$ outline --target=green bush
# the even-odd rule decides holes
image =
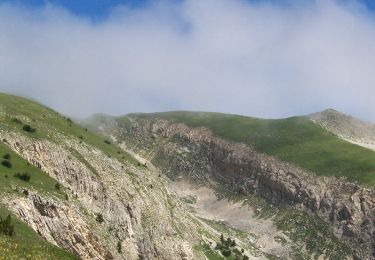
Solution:
[[[223,256],[228,257],[231,255],[231,250],[229,249],[223,249],[221,252]]]
[[[61,189],[61,184],[60,183],[56,183],[55,186],[56,189],[59,190]]]
[[[9,236],[13,236],[14,234],[14,227],[11,222],[11,217],[9,214],[5,220],[2,220],[1,216],[0,218],[0,232],[5,235]]]
[[[31,175],[29,173],[25,172],[23,173],[16,173],[14,176],[24,181],[30,181],[31,177]]]
[[[96,220],[96,221],[100,223],[100,224],[104,222],[104,219],[102,214],[101,213],[97,213]]]
[[[104,140],[105,143],[110,145],[111,143],[112,142],[108,140]]]
[[[11,155],[8,153],[4,155],[3,158],[9,160],[11,159]]]
[[[32,133],[36,131],[37,130],[33,128],[29,125],[24,125],[22,129],[27,132]]]
[[[11,163],[9,160],[4,160],[0,163],[5,167],[10,168],[12,168],[12,164]]]

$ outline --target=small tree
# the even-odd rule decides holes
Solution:
[[[3,158],[7,160],[10,160],[11,159],[11,155],[8,153],[4,155]]]
[[[220,237],[220,241],[223,245],[224,241],[224,237],[222,233]]]

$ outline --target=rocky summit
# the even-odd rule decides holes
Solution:
[[[33,101],[0,93],[0,179],[0,258],[19,259],[245,259],[375,259],[375,153],[369,145],[375,139],[374,126],[331,109],[311,115],[271,120],[225,114],[197,112],[174,112],[143,114],[133,114],[117,117],[100,114],[84,120],[74,120]]]

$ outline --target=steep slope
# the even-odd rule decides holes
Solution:
[[[212,113],[171,112],[151,114],[133,114],[118,118],[105,118],[111,122],[111,129],[91,122],[91,126],[120,142],[126,150],[141,154],[166,172],[171,179],[178,180],[182,179],[212,188],[222,196],[240,199],[246,199],[253,208],[271,217],[279,229],[300,248],[307,248],[307,253],[317,256],[321,255],[333,259],[342,259],[351,254],[355,259],[372,259],[374,253],[373,240],[375,212],[374,190],[348,181],[357,181],[365,185],[374,184],[375,153],[369,150],[347,142],[314,123],[307,117],[296,117],[283,120],[265,120],[232,115],[227,115]],[[352,247],[348,252],[339,240]]]
[[[284,161],[295,164],[318,175],[344,177],[352,181],[357,181],[364,184],[375,184],[375,153],[361,147],[352,144],[339,138],[334,134],[315,124],[307,117],[293,117],[285,119],[270,120],[247,117],[243,116],[213,113],[191,112],[168,112],[166,113],[142,114],[131,114],[124,117],[112,118],[101,115],[101,120],[106,120],[107,124],[99,124],[101,129],[96,129],[92,124],[88,124],[93,130],[114,133],[115,122],[122,129],[129,129],[132,120],[141,119],[164,119],[172,122],[185,124],[190,127],[204,127],[208,129],[217,136],[230,141],[241,143],[254,147],[257,151],[274,156]]]
[[[328,109],[321,112],[313,114],[309,116],[312,120],[334,134],[345,140],[372,150],[375,150],[375,124],[365,122],[353,117],[339,112],[333,109]]]
[[[15,223],[15,235],[0,234],[0,254],[10,250],[16,258],[33,258],[39,255],[41,259],[68,259],[73,257],[69,252],[83,259],[205,259],[204,254],[213,252],[200,250],[200,246],[204,245],[218,236],[216,230],[209,227],[191,213],[188,207],[169,190],[169,181],[161,175],[159,171],[141,164],[133,157],[109,141],[75,124],[69,119],[37,103],[17,97],[0,93],[0,151],[4,161],[9,161],[11,165],[2,164],[0,168],[1,188],[0,215],[4,216],[11,212]],[[65,252],[55,246],[65,249]]]

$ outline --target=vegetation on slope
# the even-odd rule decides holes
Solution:
[[[40,139],[45,139],[61,143],[61,140],[55,140],[55,133],[60,133],[68,137],[78,138],[104,152],[109,156],[113,157],[123,162],[136,164],[137,162],[134,158],[111,143],[105,142],[105,138],[89,131],[76,124],[69,118],[64,117],[58,113],[33,101],[28,100],[23,98],[2,93],[0,93],[0,130],[5,129],[26,134],[33,138]]]
[[[101,136],[96,135],[77,125],[70,119],[62,116],[56,112],[37,103],[26,99],[10,95],[0,93],[0,134],[4,131],[15,133],[37,140],[47,140],[62,145],[70,146],[65,144],[65,140],[73,140],[83,142],[96,148],[104,152],[107,156],[115,158],[124,163],[129,163],[136,165],[137,161],[132,157]],[[7,195],[24,196],[29,196],[29,191],[35,191],[46,196],[53,196],[63,200],[67,199],[64,188],[47,174],[43,172],[38,168],[32,165],[10,149],[8,141],[2,137],[0,140],[0,194],[4,199]],[[10,236],[4,234],[0,234],[0,258],[6,256],[6,259],[76,259],[71,254],[54,246],[42,238],[23,222],[14,215],[11,217],[14,227],[14,235]],[[0,201],[0,217],[5,220],[10,213],[6,207]],[[83,158],[73,153],[79,160]]]
[[[57,247],[52,245],[46,241],[42,238],[35,232],[23,222],[19,220],[15,217],[10,215],[10,213],[4,206],[0,205],[0,218],[5,219],[9,216],[11,216],[11,224],[14,228],[14,234],[12,235],[0,234],[0,258],[3,259],[77,259],[77,258],[63,250]]]
[[[3,194],[14,192],[14,188],[18,187],[22,187],[27,190],[29,189],[33,189],[43,193],[47,193],[56,196],[60,198],[64,198],[64,195],[61,189],[55,189],[56,181],[38,168],[32,165],[12,151],[8,148],[4,142],[5,140],[0,142],[0,157],[2,161],[7,161],[11,163],[11,168],[0,164],[0,193]],[[19,177],[24,175],[27,173],[31,179],[25,180]],[[4,157],[10,158],[6,160]]]
[[[359,146],[352,144],[341,139],[314,123],[306,117],[294,117],[283,119],[261,119],[243,116],[215,113],[191,112],[166,112],[164,113],[142,114],[132,114],[127,117],[150,118],[159,118],[184,123],[191,127],[205,127],[209,129],[217,136],[236,142],[244,143],[252,146],[259,151],[277,157],[282,160],[293,163],[314,173],[320,175],[344,177],[352,181],[357,181],[363,184],[375,184],[375,152]],[[117,119],[121,122],[129,122],[124,117]]]

